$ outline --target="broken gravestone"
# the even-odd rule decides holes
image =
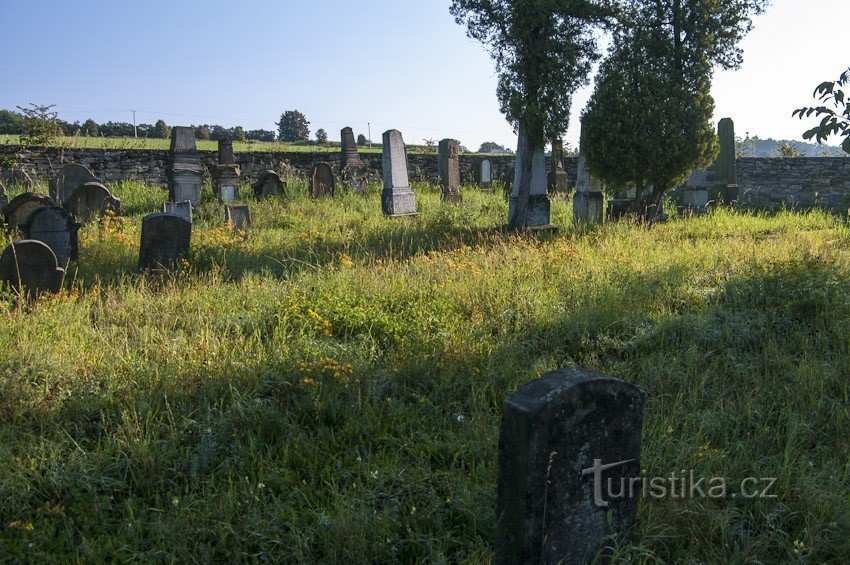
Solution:
[[[95,182],[88,182],[81,185],[75,189],[66,202],[64,207],[83,223],[87,222],[109,210],[119,215],[121,208],[121,200],[115,197],[111,193],[103,184]]]
[[[51,248],[41,241],[29,240],[20,240],[10,244],[0,255],[0,284],[18,294],[23,294],[29,298],[33,298],[44,292],[58,292],[62,287],[65,271],[58,266],[56,257]]]
[[[640,491],[630,487],[632,478],[640,478],[641,433],[645,398],[643,393],[631,384],[583,369],[568,368],[544,374],[508,397],[504,404],[500,435],[496,519],[496,563],[585,563],[593,560],[613,535],[623,536],[619,541],[627,541],[635,521]]]
[[[253,193],[256,198],[263,198],[271,196],[286,197],[286,184],[274,170],[267,170],[262,173],[260,177],[256,182],[252,184]]]
[[[313,198],[319,198],[334,195],[335,187],[335,181],[332,168],[328,162],[318,162],[313,165],[310,178],[310,196]]]
[[[55,202],[47,195],[31,192],[25,192],[12,199],[3,209],[3,214],[4,220],[7,226],[12,229],[19,228],[25,223],[31,213],[41,207],[55,205]]]
[[[401,132],[397,130],[389,130],[383,133],[382,156],[383,182],[382,201],[382,210],[385,215],[392,217],[417,214],[415,196],[409,185],[406,151]]]
[[[179,202],[167,202],[163,203],[162,212],[168,214],[175,215],[184,219],[190,223],[193,223],[192,209],[192,205],[190,201],[183,201]]]
[[[73,163],[62,166],[58,173],[51,178],[49,182],[49,194],[58,205],[64,205],[76,188],[87,182],[101,182],[88,168],[82,165]]]
[[[163,213],[154,213],[144,217],[142,221],[142,230],[140,248],[139,267],[140,271],[153,270],[172,270],[176,268],[180,259],[189,254],[192,224],[180,216]]]
[[[81,225],[74,221],[74,217],[66,210],[59,206],[51,205],[39,207],[29,215],[25,223],[21,226],[25,239],[38,240],[48,245],[55,255],[59,265],[64,267],[71,261],[78,260],[78,237],[77,232]]]
[[[462,197],[460,189],[460,176],[458,146],[458,142],[453,139],[444,139],[439,142],[438,151],[438,164],[440,183],[442,191],[442,199],[454,203],[458,203],[462,202]]]
[[[248,205],[229,205],[225,207],[225,220],[232,225],[235,230],[248,229],[252,224],[252,218],[250,209]]]

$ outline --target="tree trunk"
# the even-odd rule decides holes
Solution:
[[[541,149],[544,144],[540,142],[536,148],[533,139],[542,139],[542,136],[533,136],[520,124],[517,151],[515,161],[515,169],[514,188],[512,196],[515,200],[512,214],[508,222],[508,229],[519,231],[524,230],[528,224],[528,211],[532,185],[533,163],[533,157],[536,149]]]

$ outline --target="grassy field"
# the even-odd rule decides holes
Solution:
[[[552,212],[560,234],[540,239],[506,236],[493,228],[504,221],[506,205],[500,196],[465,189],[463,206],[443,205],[434,186],[415,185],[421,216],[389,220],[381,217],[378,191],[312,202],[303,181],[291,179],[292,199],[253,204],[255,227],[244,237],[227,229],[209,188],[193,229],[191,256],[172,278],[160,280],[136,274],[140,218],[163,202],[165,191],[131,183],[114,185],[129,215],[83,227],[79,267],[69,269],[66,292],[26,307],[3,301],[0,352],[0,556],[23,560],[262,561],[486,561],[492,558],[498,429],[504,396],[546,371],[573,363],[638,384],[647,394],[642,465],[651,477],[691,468],[700,476],[778,477],[773,499],[667,499],[642,502],[635,544],[617,549],[621,557],[648,562],[841,562],[850,552],[850,232],[841,219],[821,213],[761,215],[722,210],[701,219],[675,219],[649,229],[619,222],[579,233],[570,226],[570,202],[555,197]]]

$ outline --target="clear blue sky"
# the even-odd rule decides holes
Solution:
[[[132,121],[131,109],[137,109],[137,121],[152,123],[160,117],[172,125],[205,123],[271,129],[283,110],[299,109],[311,120],[311,132],[323,127],[334,140],[347,124],[366,134],[368,121],[375,141],[385,129],[398,128],[409,143],[421,143],[424,138],[456,138],[473,150],[485,139],[515,146],[515,137],[497,108],[495,67],[484,48],[466,36],[448,13],[449,0],[342,0],[146,1],[78,1],[0,0],[2,19],[0,38],[0,107],[8,109],[31,102],[53,104],[65,120]],[[790,117],[792,109],[810,103],[814,87],[850,66],[848,38],[817,31],[821,21],[845,25],[850,21],[850,0],[775,0],[744,43],[745,63],[741,71],[718,73],[715,82],[716,117],[733,117],[739,135],[798,139],[807,124]],[[578,137],[577,118],[589,95],[589,88],[577,93],[568,139],[574,146]]]

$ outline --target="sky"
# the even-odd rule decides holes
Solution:
[[[495,66],[484,46],[469,38],[448,12],[450,0],[293,0],[191,1],[0,0],[0,108],[11,109],[31,103],[54,104],[62,120],[132,121],[134,108],[138,123],[152,123],[161,118],[173,126],[205,123],[273,130],[282,111],[297,109],[307,116],[312,134],[321,127],[335,140],[346,125],[378,142],[384,130],[399,129],[408,144],[453,137],[474,151],[485,140],[516,148],[516,137],[497,107]],[[850,20],[850,0],[775,0],[743,43],[744,63],[738,71],[717,72],[714,80],[715,118],[732,117],[738,135],[797,140],[810,124],[791,117],[792,110],[813,103],[812,92],[819,83],[833,79],[850,66],[848,39],[824,27],[844,25]],[[578,117],[592,91],[592,84],[576,92],[567,143],[578,146]]]

